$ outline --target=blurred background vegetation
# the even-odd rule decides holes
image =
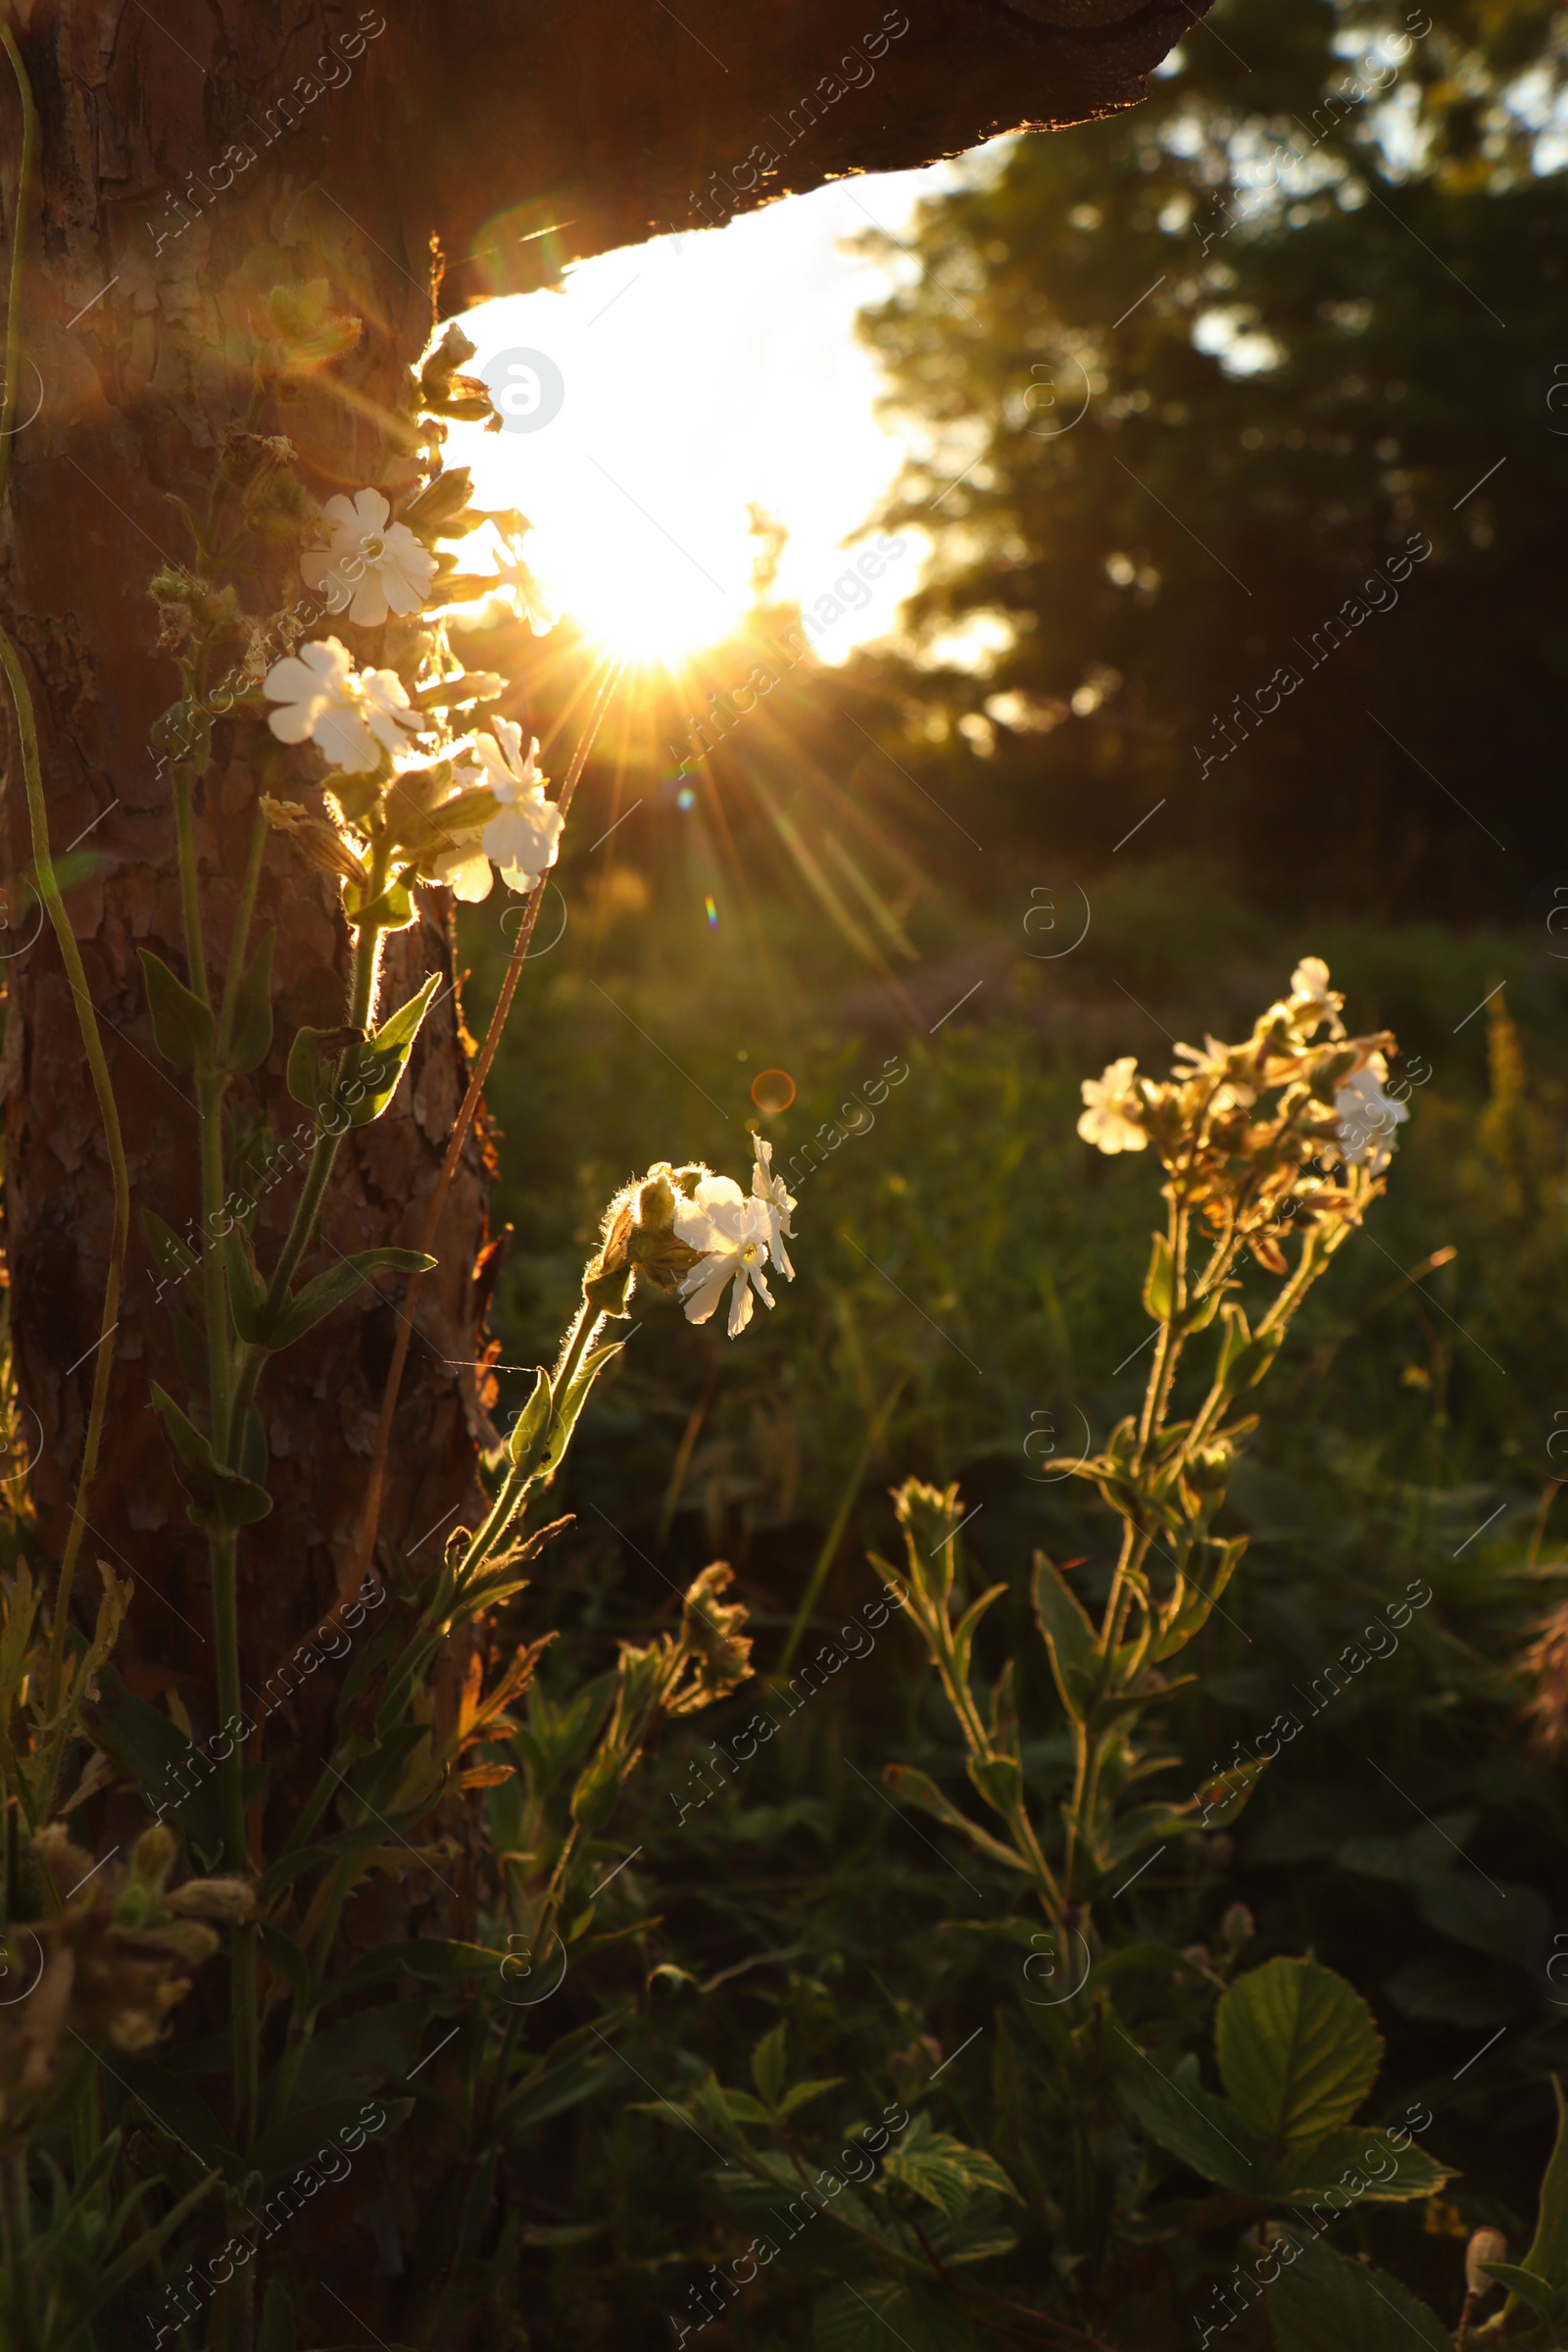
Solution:
[[[875,1592],[866,1548],[897,1556],[888,1489],[905,1474],[961,1482],[976,1574],[1012,1590],[982,1638],[992,1670],[1015,1647],[1037,1724],[1053,1713],[1024,1600],[1030,1550],[1096,1563],[1111,1524],[1062,1469],[1141,1395],[1139,1286],[1159,1206],[1152,1168],[1078,1142],[1079,1082],[1120,1053],[1163,1072],[1176,1040],[1242,1034],[1305,953],[1326,956],[1354,1030],[1395,1029],[1412,1103],[1385,1201],[1302,1317],[1229,1510],[1251,1550],[1172,1714],[1181,1792],[1256,1737],[1411,1579],[1435,1597],[1273,1769],[1236,1832],[1155,1864],[1129,1898],[1165,1942],[1214,1945],[1229,1905],[1251,1912],[1250,1956],[1313,1950],[1363,1988],[1389,2044],[1380,2100],[1423,2096],[1459,2179],[1429,2209],[1348,2217],[1343,2232],[1456,2313],[1464,2231],[1484,2221],[1525,2236],[1568,2039],[1549,1960],[1568,1914],[1568,1640],[1536,1643],[1568,1576],[1557,1480],[1568,1475],[1568,922],[1560,800],[1568,454],[1568,171],[1561,15],[1533,1],[1457,0],[1442,18],[1296,0],[1222,0],[1131,116],[1011,148],[984,182],[924,207],[905,288],[863,326],[923,447],[877,528],[927,531],[935,551],[901,642],[834,671],[786,654],[763,517],[753,622],[683,680],[629,680],[595,760],[490,1094],[510,1236],[497,1311],[503,1423],[564,1321],[603,1202],[651,1158],[699,1156],[741,1176],[759,1123],[783,1166],[822,1130],[844,1136],[799,1185],[797,1280],[738,1345],[671,1319],[645,1330],[597,1403],[553,1501],[576,1516],[526,1614],[564,1629],[545,1685],[600,1670],[713,1556],[735,1564],[764,1685]],[[1059,2118],[1013,2115],[1016,1963],[972,1926],[985,1867],[880,1788],[890,1756],[960,1785],[927,1665],[897,1619],[738,1774],[712,1759],[753,1712],[755,1686],[663,1745],[616,1827],[618,1941],[536,2016],[547,2042],[626,1997],[619,2074],[517,2174],[541,2344],[667,2343],[707,2264],[731,2245],[700,2140],[660,2109],[707,2068],[743,2082],[748,2049],[782,2016],[798,2072],[896,2089],[962,2049],[932,2100],[942,2126],[1029,2169]],[[814,2285],[781,2272],[710,2324],[713,2346],[801,2344]],[[534,724],[563,766],[589,656],[561,632],[532,662]],[[1298,648],[1416,533],[1431,546],[1389,611],[1367,612],[1314,672]],[[1289,662],[1302,686],[1201,774],[1217,721]],[[508,945],[491,907],[465,918],[470,1026],[486,1013]],[[1378,41],[1400,63],[1378,96],[1346,95]],[[731,697],[760,662],[778,681],[746,711]],[[909,1074],[867,1102],[887,1062]]]

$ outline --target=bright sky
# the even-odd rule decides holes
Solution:
[[[888,271],[838,250],[840,241],[874,225],[903,236],[918,197],[952,184],[964,166],[938,165],[923,171],[844,180],[714,229],[667,237],[571,266],[563,290],[489,302],[464,321],[479,351],[469,370],[516,387],[510,402],[524,430],[455,426],[448,457],[472,466],[478,505],[518,505],[536,525],[527,556],[566,611],[618,649],[672,657],[722,637],[751,601],[747,502],[758,502],[790,529],[778,591],[810,607],[847,569],[842,540],[864,523],[900,465],[901,445],[873,415],[878,370],[854,333],[855,313],[889,290]],[[905,555],[816,646],[822,660],[841,662],[857,644],[885,633],[916,582],[923,544],[911,533]]]

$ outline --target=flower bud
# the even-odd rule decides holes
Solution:
[[[167,1908],[177,1917],[235,1925],[253,1916],[255,1905],[253,1888],[247,1881],[234,1877],[190,1880],[167,1897]]]
[[[1481,2266],[1488,2263],[1501,2263],[1507,2260],[1507,2240],[1498,2230],[1483,2226],[1475,2230],[1468,2241],[1465,2257],[1465,2274],[1467,2292],[1478,2297],[1489,2294],[1499,2282],[1488,2276]]]
[[[160,1889],[174,1857],[175,1841],[172,1834],[167,1826],[158,1824],[149,1828],[138,1840],[131,1857],[131,1869],[135,1878]]]
[[[657,1163],[638,1190],[635,1214],[637,1225],[642,1228],[668,1229],[674,1224],[674,1193],[670,1178],[672,1172],[665,1163]]]
[[[1251,1913],[1246,1904],[1237,1902],[1228,1907],[1220,1923],[1220,1938],[1234,1952],[1255,1935],[1255,1924]]]

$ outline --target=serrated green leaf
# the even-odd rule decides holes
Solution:
[[[1279,1957],[1245,1975],[1223,1995],[1216,2018],[1216,2048],[1220,2074],[1234,2110],[1251,2131],[1284,2148],[1306,2148],[1348,2122],[1371,2089],[1382,2060],[1382,2041],[1366,2002],[1343,1978],[1313,1960]]]
[[[1285,2202],[1316,2199],[1353,2173],[1356,2202],[1387,2202],[1422,2200],[1438,2193],[1451,2176],[1451,2169],[1412,2144],[1399,2149],[1389,2132],[1369,2127],[1337,2131],[1308,2147],[1289,2149],[1270,2173],[1266,2193]]]
[[[275,934],[270,929],[259,943],[247,966],[235,998],[231,1028],[223,1066],[237,1074],[245,1074],[259,1065],[270,1049],[273,1026],[270,974]]]
[[[1102,1663],[1094,1627],[1079,1598],[1045,1552],[1038,1550],[1034,1556],[1033,1599],[1037,1622],[1049,1651],[1056,1685],[1064,1706],[1075,1721],[1083,1721],[1101,1687]]]
[[[425,1252],[401,1249],[381,1248],[350,1255],[305,1285],[284,1302],[274,1323],[259,1316],[254,1337],[272,1351],[285,1349],[307,1334],[315,1325],[353,1296],[377,1271],[411,1274],[431,1270],[439,1261]]]
[[[1279,2352],[1413,2352],[1413,2347],[1426,2347],[1426,2352],[1452,2352],[1451,2338],[1437,2317],[1391,2276],[1308,2242],[1295,2232],[1287,2232],[1269,2254],[1282,2265],[1277,2278],[1266,2284],[1267,2305]],[[1294,2259],[1284,2260],[1291,2246],[1297,2248]]]
[[[988,2154],[943,2132],[928,2131],[917,2137],[912,2133],[883,2157],[883,2174],[888,2178],[898,2180],[954,2223],[960,2222],[973,2199],[980,2194],[999,2194],[1016,2199],[1017,2193],[1003,2168]]]
[[[176,1456],[177,1474],[188,1494],[188,1515],[194,1525],[205,1530],[230,1530],[258,1522],[270,1512],[273,1501],[264,1487],[218,1462],[206,1438],[156,1381],[151,1387],[151,1400]]]
[[[787,2081],[786,2037],[788,2021],[781,2021],[757,2042],[752,2051],[751,2070],[758,2093],[768,2108],[777,2108]]]
[[[143,968],[155,1041],[165,1057],[177,1065],[192,1068],[211,1068],[214,1043],[214,1020],[212,1012],[152,950],[142,947],[137,950]]]

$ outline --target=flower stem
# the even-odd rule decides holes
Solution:
[[[75,1562],[85,1529],[84,1504],[94,1476],[107,1410],[114,1336],[120,1317],[120,1294],[129,1224],[129,1187],[119,1117],[97,1020],[79,953],[52,865],[33,705],[20,658],[9,636],[0,628],[0,664],[5,671],[17,714],[37,887],[53,928],[75,1007],[102,1122],[113,1178],[113,1222],[91,1400],[74,1503],[59,1573],[46,1672],[45,1717],[55,1714],[61,1695]],[[8,27],[0,26],[0,39],[20,65]]]
[[[129,1190],[119,1120],[98,1025],[79,954],[53,870],[32,701],[19,656],[9,636],[0,629],[0,658],[17,712],[36,884],[56,937],[87,1055],[113,1174],[114,1203],[112,1233],[92,1394],[74,1505],[63,1551],[50,1639],[45,1689],[45,1717],[54,1714],[61,1694],[75,1561],[85,1527],[83,1506],[95,1470],[106,1414],[121,1285],[129,1222]],[[38,120],[30,83],[9,23],[2,23],[0,38],[16,78],[23,116],[23,136],[6,309],[4,384],[0,396],[0,510],[5,503],[20,368],[20,322],[25,241],[38,140]]]
[[[428,1204],[417,1248],[432,1255],[441,1213],[508,1019],[546,885],[543,877],[527,900],[494,1009],[450,1138],[440,1174]],[[414,1329],[414,1310],[423,1275],[410,1276],[383,1395],[371,1462],[357,1531],[340,1571],[338,1600],[346,1599],[363,1582],[375,1546],[393,1425]],[[620,678],[621,664],[607,672],[571,760],[558,804],[564,819],[583,768]]]
[[[251,843],[237,909],[218,1029],[217,1057],[220,1066],[226,1060],[240,987],[247,960],[250,934],[269,828],[259,807],[254,817]]]

